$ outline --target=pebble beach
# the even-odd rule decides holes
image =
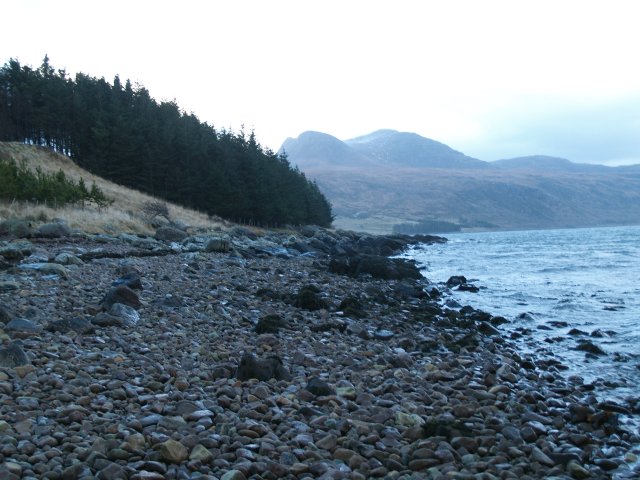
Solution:
[[[351,271],[338,262],[363,252],[383,259],[407,246],[407,239],[390,239],[392,247],[370,251],[377,241],[364,234],[316,229],[256,235],[243,229],[223,234],[165,232],[166,236],[94,235],[65,231],[19,238],[4,236],[0,250],[0,479],[369,479],[533,479],[640,478],[634,445],[640,444],[639,433],[622,428],[620,418],[639,414],[639,404],[598,400],[593,387],[578,377],[565,377],[558,362],[524,355],[499,331],[504,319],[468,307],[449,309],[440,298],[445,287],[394,267],[392,276],[361,266]]]

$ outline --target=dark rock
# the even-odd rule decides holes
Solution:
[[[568,334],[574,336],[580,335],[584,336],[588,335],[588,333],[584,331],[580,330],[576,328],[572,328],[572,329],[568,331]]]
[[[582,340],[575,348],[576,350],[583,351],[595,355],[606,355],[606,352],[602,348],[587,340]]]
[[[284,366],[281,359],[275,355],[261,360],[251,353],[245,353],[241,359],[240,363],[236,371],[236,378],[242,381],[254,378],[264,381],[273,378],[277,380],[289,380],[291,377],[289,372]]]
[[[313,285],[302,286],[298,292],[295,299],[294,305],[299,308],[312,311],[328,308],[327,302],[321,297],[319,289]]]
[[[0,367],[5,367],[12,368],[17,366],[28,365],[30,362],[22,347],[22,342],[18,341],[11,342],[8,346],[0,348]]]
[[[13,317],[11,313],[9,311],[4,305],[0,304],[0,323],[5,324],[9,322],[10,322]]]
[[[116,280],[112,284],[113,286],[124,285],[131,289],[138,290],[142,290],[143,287],[140,274],[134,271],[130,271],[125,274]]]
[[[41,237],[48,238],[59,238],[66,237],[71,235],[71,231],[67,224],[63,222],[55,222],[41,225],[37,228],[36,235]]]
[[[319,396],[325,396],[334,395],[335,391],[327,382],[317,377],[313,377],[309,379],[305,389],[314,395]]]
[[[111,315],[105,312],[101,312],[91,319],[91,323],[97,326],[102,327],[119,326],[123,326],[125,323],[123,319],[119,317]]]
[[[275,290],[270,288],[261,288],[256,291],[255,295],[260,298],[264,299],[281,300],[283,297],[283,295]]]
[[[173,227],[169,226],[165,226],[157,229],[154,238],[157,240],[167,242],[180,242],[189,236],[188,233],[183,230]]]
[[[310,325],[310,330],[314,332],[324,332],[333,330],[337,330],[343,333],[347,328],[347,323],[341,320],[334,319],[323,322]]]
[[[277,333],[281,328],[285,328],[288,326],[288,322],[279,315],[275,314],[271,314],[263,317],[259,320],[257,324],[255,329],[256,333],[260,334],[265,333]]]
[[[366,316],[366,314],[364,311],[362,303],[359,298],[354,295],[349,295],[342,300],[339,306],[339,310],[343,311],[344,315],[357,318],[362,318]]]
[[[477,286],[469,284],[462,284],[457,287],[458,292],[459,291],[466,291],[472,293],[476,293],[480,290]]]
[[[500,333],[496,328],[489,323],[483,321],[478,323],[478,331],[486,335],[499,335]]]
[[[130,288],[125,285],[120,285],[111,288],[104,297],[101,303],[104,310],[108,311],[114,303],[118,303],[130,306],[135,309],[139,309],[142,305],[136,292],[135,292]]]
[[[6,324],[4,328],[7,332],[11,332],[19,334],[36,334],[41,332],[42,328],[37,324],[29,320],[20,318],[15,318],[10,321]]]
[[[389,280],[416,279],[421,279],[422,277],[418,268],[414,263],[406,260],[395,258],[389,258],[377,255],[360,254],[348,257],[335,257],[331,259],[329,266],[329,272],[355,277],[366,274],[370,275],[374,278]]]
[[[465,276],[464,276],[458,275],[460,276],[452,276],[447,280],[446,285],[450,288],[468,284],[467,283],[467,280]]]
[[[505,318],[501,316],[494,316],[496,317],[491,317],[490,322],[493,326],[497,326],[509,323],[509,321]]]
[[[81,334],[85,334],[94,333],[95,327],[92,322],[81,317],[74,317],[69,319],[63,319],[50,322],[45,329],[52,332],[66,333],[72,331]]]

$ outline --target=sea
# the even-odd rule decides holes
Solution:
[[[442,301],[453,308],[466,305],[506,318],[509,322],[498,327],[505,337],[513,338],[520,351],[539,358],[556,358],[564,367],[563,376],[580,376],[586,382],[596,386],[595,392],[599,399],[616,401],[627,406],[640,401],[640,226],[444,234],[448,241],[442,244],[418,245],[403,256],[415,259],[422,268],[423,275],[433,283],[442,284],[455,275],[462,275],[481,290],[475,293],[453,290]],[[596,354],[576,349],[586,340],[604,352]],[[640,432],[638,414],[622,420],[633,430]]]

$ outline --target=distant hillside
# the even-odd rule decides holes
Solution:
[[[532,156],[489,162],[473,159],[445,145],[412,133],[382,130],[343,142],[328,135],[316,133],[289,140],[284,145],[290,160],[316,181],[332,203],[336,214],[335,226],[383,233],[391,230],[395,224],[451,225],[467,229],[509,229],[554,228],[630,224],[640,224],[640,166],[616,167],[573,163],[566,159],[544,156]],[[324,146],[321,155],[316,140],[322,140]],[[309,145],[314,154],[309,153],[304,145]]]
[[[562,158],[540,155],[519,157],[494,161],[489,164],[493,167],[496,167],[507,170],[514,170],[536,172],[544,172],[549,173],[554,172],[558,173],[562,172],[585,173],[602,173],[607,174],[613,172],[612,167],[602,165],[586,164],[578,164]]]

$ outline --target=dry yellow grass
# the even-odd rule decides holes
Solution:
[[[45,222],[57,218],[63,219],[72,227],[91,233],[111,233],[124,232],[148,234],[155,231],[142,211],[144,204],[158,200],[136,190],[124,187],[94,175],[79,167],[67,157],[44,148],[14,142],[6,143],[0,142],[0,158],[23,162],[31,169],[38,167],[45,173],[54,173],[61,170],[69,177],[77,181],[82,178],[89,187],[94,182],[114,203],[105,209],[92,206],[69,206],[57,208],[25,202],[0,200],[0,221],[12,218],[30,218],[37,222]],[[212,230],[227,229],[229,223],[215,217],[163,201],[168,206],[171,219],[180,221],[188,225]]]

